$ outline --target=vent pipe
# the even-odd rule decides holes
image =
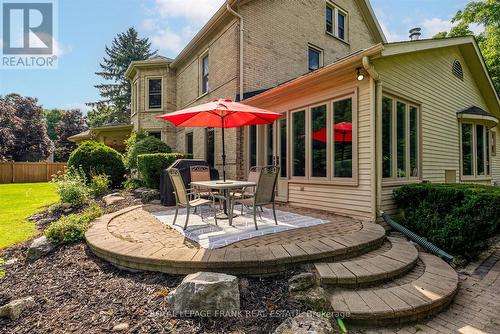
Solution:
[[[419,27],[415,27],[417,28],[413,28],[409,31],[410,35],[410,37],[409,35],[411,41],[416,41],[420,39],[421,33],[421,28]]]

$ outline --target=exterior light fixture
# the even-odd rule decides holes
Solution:
[[[361,68],[357,68],[357,80],[360,81],[364,80],[365,76],[364,72]]]

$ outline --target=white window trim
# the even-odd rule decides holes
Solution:
[[[210,93],[210,58],[209,51],[208,49],[202,53],[198,58],[198,70],[199,74],[198,77],[198,99]],[[203,59],[208,56],[209,65],[208,66],[208,71],[209,77],[207,91],[203,93]]]
[[[314,71],[309,69],[309,49],[312,49],[318,52],[319,54],[319,65],[318,69],[324,67],[324,50],[314,45],[308,43],[307,54],[307,72]]]
[[[145,111],[157,112],[162,111],[163,111],[163,107],[165,102],[164,97],[164,81],[162,76],[148,76],[146,77],[145,78],[145,105],[144,107]],[[152,80],[156,80],[158,79],[162,80],[161,81],[161,107],[159,108],[150,108],[149,105],[149,81]]]
[[[325,12],[325,30],[327,34],[345,43],[349,44],[350,38],[350,21],[349,12],[345,10],[333,2],[331,1],[326,1],[326,5],[333,10],[333,19],[332,17],[333,32],[329,32],[326,28],[326,9]],[[338,28],[338,15],[340,12],[345,18],[344,36],[345,38],[343,39],[339,37]]]
[[[422,179],[422,172],[421,156],[422,149],[421,108],[419,104],[407,100],[392,94],[384,92],[383,97],[389,98],[392,100],[391,131],[391,157],[392,161],[391,166],[391,177],[384,177],[383,179],[384,183],[389,182],[403,183],[411,181],[417,181]],[[406,147],[406,171],[407,175],[404,177],[397,177],[398,164],[397,163],[397,103],[400,102],[406,104],[405,121],[405,125],[406,131],[405,135]],[[417,153],[417,163],[418,173],[417,177],[411,176],[410,163],[410,108],[414,106],[417,110],[417,142],[418,146]]]
[[[459,121],[459,139],[460,147],[459,145],[460,155],[460,181],[471,181],[492,180],[492,163],[491,141],[489,146],[484,144],[483,153],[486,172],[488,171],[487,169],[486,160],[487,152],[489,152],[489,159],[490,167],[489,174],[479,175],[477,168],[477,125],[482,125],[485,132],[485,139],[487,135],[491,139],[491,130],[488,130],[487,126],[478,122],[464,121]],[[462,124],[468,124],[472,125],[472,155],[473,171],[473,175],[463,175],[463,153],[462,130]]]

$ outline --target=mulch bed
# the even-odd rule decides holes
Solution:
[[[116,324],[129,323],[131,333],[270,333],[286,318],[304,309],[287,298],[287,280],[293,272],[269,278],[240,278],[240,284],[242,316],[223,318],[190,318],[178,319],[169,314],[169,306],[166,300],[166,295],[179,284],[183,277],[166,275],[161,273],[138,272],[134,273],[121,270],[94,256],[84,243],[63,247],[53,253],[34,262],[27,262],[24,257],[29,242],[3,251],[0,255],[5,259],[18,258],[18,262],[7,268],[7,276],[0,280],[0,306],[13,299],[33,296],[37,307],[25,313],[17,320],[0,319],[0,332],[17,333],[109,333]],[[249,316],[245,311],[254,312]]]

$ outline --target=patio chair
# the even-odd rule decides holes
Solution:
[[[187,211],[186,221],[183,228],[186,229],[188,224],[190,213],[191,208],[196,208],[200,207],[200,215],[203,221],[202,209],[201,211],[201,206],[213,206],[214,211],[215,222],[217,226],[217,221],[215,209],[215,197],[212,197],[212,200],[202,198],[196,190],[190,189],[186,189],[181,175],[178,169],[174,168],[170,168],[168,171],[169,176],[172,182],[174,188],[174,192],[176,200],[176,208],[175,215],[173,223],[175,225],[178,213],[179,207],[185,207]]]
[[[275,209],[275,192],[276,184],[279,173],[280,167],[276,166],[267,166],[261,168],[255,192],[249,197],[243,197],[243,195],[239,198],[235,197],[232,201],[229,217],[230,221],[229,224],[232,224],[233,211],[236,204],[241,204],[253,208],[253,218],[256,230],[258,230],[257,219],[256,221],[257,208],[268,204],[272,204],[273,214],[276,226],[278,224]]]
[[[190,166],[190,172],[191,182],[196,182],[211,181],[210,166],[198,165],[200,166]],[[191,188],[196,191],[197,191],[201,198],[209,199],[214,197],[219,200],[219,205],[222,206],[221,201],[221,197],[219,193],[210,189],[206,187],[192,186]]]

